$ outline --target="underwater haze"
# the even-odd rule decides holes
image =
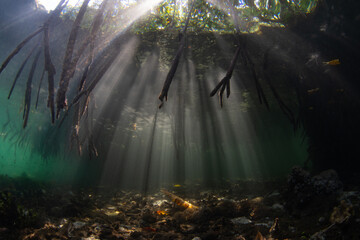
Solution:
[[[71,123],[65,123],[60,127],[51,123],[46,105],[47,90],[46,75],[40,88],[38,108],[35,107],[36,96],[42,72],[42,62],[38,64],[32,84],[32,89],[29,123],[23,130],[22,118],[27,76],[31,63],[26,65],[18,80],[10,99],[7,98],[19,66],[31,47],[27,46],[14,59],[2,73],[1,102],[2,107],[1,122],[2,127],[1,162],[1,173],[11,176],[26,174],[32,178],[58,182],[76,183],[89,181],[94,184],[141,188],[144,183],[159,187],[164,184],[195,183],[214,184],[218,181],[239,179],[270,178],[285,176],[294,165],[302,165],[307,158],[307,141],[300,129],[296,132],[273,100],[269,101],[270,109],[259,105],[254,87],[251,86],[249,73],[242,69],[235,71],[232,81],[232,94],[221,109],[216,98],[209,98],[208,94],[226,72],[226,61],[231,61],[233,46],[231,34],[204,32],[199,36],[189,33],[186,52],[178,67],[168,101],[163,108],[158,109],[157,97],[168,70],[172,56],[176,50],[178,43],[171,32],[157,29],[139,34],[125,32],[117,55],[92,93],[87,116],[88,126],[81,126],[80,134],[91,135],[98,155],[89,158],[89,153],[78,154],[75,141],[71,136],[72,132],[64,133],[70,128]],[[6,19],[1,35],[2,44],[1,55],[5,57],[26,36],[37,29],[45,17],[45,13],[38,9],[17,23]],[[63,55],[70,27],[66,21],[67,15],[64,11],[62,19],[64,27],[55,26],[51,33],[50,41],[56,70],[55,81],[60,77]],[[14,11],[20,11],[21,6],[13,5]],[[209,42],[210,46],[202,46],[202,41]],[[103,45],[100,38],[97,43],[101,49]]]
[[[54,231],[60,239],[301,239],[337,239],[341,235],[350,237],[359,218],[359,159],[360,81],[360,62],[359,5],[358,1],[312,0],[241,0],[237,1],[197,0],[126,0],[70,1],[2,0],[0,9],[0,217],[7,220],[0,220],[0,237],[27,239],[54,239]],[[25,231],[28,226],[33,230],[33,235]],[[301,218],[306,219],[307,223],[299,222]],[[347,232],[342,228],[349,223]]]

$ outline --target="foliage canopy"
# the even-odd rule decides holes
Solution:
[[[227,0],[223,1],[215,0],[195,0],[192,16],[188,31],[201,32],[225,32],[229,33],[234,31],[233,12],[238,15],[240,32],[256,32],[260,25],[267,25],[276,27],[289,25],[298,18],[304,17],[312,12],[318,4],[319,0]],[[189,4],[192,1],[182,0],[165,0],[152,7],[146,16],[141,17],[133,26],[133,30],[137,33],[160,30],[179,31],[184,27],[186,16],[190,8]],[[104,32],[112,32],[116,29],[123,28],[125,24],[133,20],[133,14],[132,10],[139,4],[143,4],[144,0],[111,0],[105,17]],[[102,1],[96,1],[88,12],[83,22],[83,27],[89,28],[96,11]],[[64,9],[63,16],[65,18],[75,19],[81,5],[73,7],[69,6]]]

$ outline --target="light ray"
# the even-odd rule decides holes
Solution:
[[[46,10],[50,11],[55,9],[59,2],[59,0],[38,0],[37,3],[38,5],[42,5]],[[83,1],[79,0],[69,0],[68,5],[71,6],[75,6]],[[90,0],[90,5],[95,1],[93,0],[91,2]]]

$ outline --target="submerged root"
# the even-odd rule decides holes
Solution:
[[[238,57],[240,53],[241,48],[239,45],[232,60],[228,70],[225,77],[224,77],[212,91],[210,94],[210,97],[214,96],[219,90],[219,99],[220,105],[222,108],[223,104],[223,94],[226,88],[227,95],[227,99],[230,95],[230,80],[232,76]]]

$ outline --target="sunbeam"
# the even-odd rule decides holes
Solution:
[[[37,4],[43,6],[46,10],[50,11],[55,9],[55,8],[59,2],[59,0],[37,0]],[[82,3],[82,0],[69,0],[68,2],[68,6],[76,6]],[[91,0],[90,3],[90,5],[94,3],[97,0]]]

